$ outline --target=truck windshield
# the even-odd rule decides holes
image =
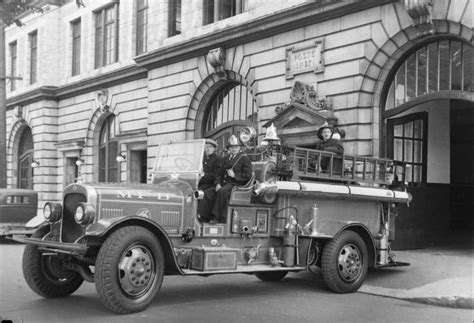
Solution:
[[[191,141],[177,142],[173,142],[166,144],[159,145],[155,161],[154,172],[157,173],[178,173],[201,172],[205,140],[193,140]]]

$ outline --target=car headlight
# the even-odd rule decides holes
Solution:
[[[83,225],[87,225],[91,223],[94,219],[95,215],[95,210],[93,206],[89,204],[83,203],[79,203],[76,208],[75,214],[74,215],[75,221],[79,224]]]
[[[44,206],[43,211],[43,215],[45,219],[48,223],[54,223],[60,220],[62,215],[62,207],[60,203],[55,203],[47,202]]]

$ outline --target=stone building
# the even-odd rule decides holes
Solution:
[[[7,51],[7,72],[23,78],[8,83],[7,149],[8,187],[33,187],[39,194],[41,210],[45,201],[61,199],[63,187],[80,177],[86,182],[145,182],[153,165],[157,144],[171,140],[212,137],[221,144],[234,132],[247,125],[254,125],[261,135],[268,120],[278,121],[283,139],[295,144],[295,137],[307,146],[316,141],[315,132],[326,117],[346,132],[344,146],[347,154],[396,158],[408,162],[408,180],[414,200],[410,208],[402,210],[397,220],[398,247],[418,247],[435,240],[449,228],[472,227],[473,164],[474,138],[472,35],[472,0],[412,0],[342,0],[282,1],[246,0],[180,0],[158,1],[136,0],[84,0],[85,7],[77,8],[75,1],[39,1],[44,13],[26,13],[20,17],[25,27],[9,26],[6,31]]]

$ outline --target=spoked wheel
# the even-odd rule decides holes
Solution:
[[[345,231],[326,244],[323,250],[322,261],[321,265],[322,269],[323,278],[328,288],[337,293],[351,293],[357,291],[364,281],[367,275],[368,267],[368,252],[364,241],[358,234],[352,231]]]
[[[64,297],[69,295],[76,291],[82,285],[83,279],[79,273],[65,269],[63,265],[63,259],[58,256],[45,255],[34,245],[27,244],[24,250],[22,263],[23,275],[28,285],[34,292],[43,297],[48,298]],[[35,238],[41,238],[48,232],[47,228],[41,228],[31,236]]]
[[[279,281],[283,279],[288,273],[288,271],[267,271],[263,272],[259,272],[255,273],[255,276],[259,279],[263,281]]]
[[[97,291],[104,306],[114,313],[124,314],[142,311],[148,307],[160,289],[164,273],[164,256],[159,240],[147,229],[136,226],[132,226],[119,229],[110,235],[100,249],[96,262],[96,275],[95,282]]]

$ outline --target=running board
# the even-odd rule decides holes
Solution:
[[[202,271],[190,269],[182,269],[185,275],[205,275],[203,276],[218,274],[231,274],[242,273],[251,274],[257,272],[282,271],[289,271],[294,272],[306,270],[306,267],[297,267],[299,266],[291,267],[273,267],[266,265],[238,265],[236,269],[232,270],[212,270]]]

